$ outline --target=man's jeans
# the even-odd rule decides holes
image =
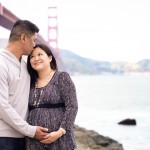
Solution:
[[[25,139],[23,138],[16,138],[4,137],[0,137],[0,150],[25,150]]]

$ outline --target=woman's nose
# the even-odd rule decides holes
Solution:
[[[35,56],[35,60],[39,60],[39,57],[37,56]]]

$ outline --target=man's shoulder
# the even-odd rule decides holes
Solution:
[[[2,66],[6,65],[5,57],[0,53],[0,66]]]
[[[6,61],[7,56],[5,51],[3,50],[1,51],[0,52],[0,61],[6,62],[5,59]]]

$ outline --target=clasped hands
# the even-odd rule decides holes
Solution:
[[[36,134],[35,134],[34,138],[38,140],[42,143],[45,144],[49,144],[53,142],[54,142],[63,135],[61,131],[62,130],[55,131],[48,133],[48,129],[46,128],[42,128],[44,127],[37,126],[36,130]]]

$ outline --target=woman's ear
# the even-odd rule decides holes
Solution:
[[[50,54],[49,59],[51,63],[52,60],[52,56]]]

